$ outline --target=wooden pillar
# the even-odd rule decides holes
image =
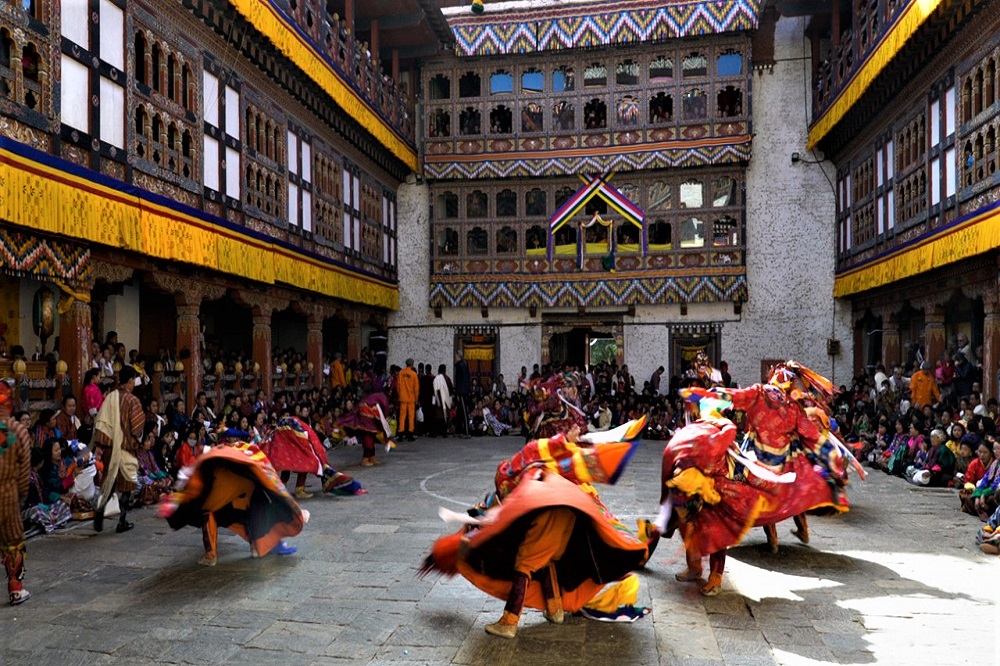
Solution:
[[[347,361],[359,361],[362,347],[361,319],[358,317],[349,317],[347,320],[348,331],[347,348]]]
[[[882,348],[881,360],[885,367],[888,373],[892,366],[901,363],[900,350],[900,334],[898,317],[894,314],[883,315]]]
[[[983,296],[984,306],[984,322],[982,371],[983,375],[982,390],[982,400],[984,404],[990,397],[997,397],[1000,392],[1000,388],[997,384],[997,374],[1000,369],[1000,303],[998,297],[998,290],[994,288],[986,290]]]
[[[201,389],[201,323],[199,315],[201,294],[193,295],[178,294],[176,298],[177,320],[177,354],[178,362],[183,364],[183,373],[186,384],[186,393],[182,396],[188,409],[192,408],[194,398]],[[182,359],[182,351],[187,351],[187,358]]]
[[[259,366],[260,386],[268,397],[272,398],[273,388],[272,342],[271,317],[273,310],[265,306],[254,306],[252,315],[253,325],[253,357],[255,364]]]
[[[323,335],[322,330],[324,318],[322,311],[317,311],[309,314],[307,321],[307,362],[313,365],[310,379],[314,386],[319,388],[323,383],[322,365],[323,367]]]
[[[79,400],[82,396],[84,375],[90,367],[90,346],[92,337],[91,320],[91,308],[88,302],[65,296],[60,306],[59,339],[59,359],[66,362],[72,392]],[[89,286],[85,292],[78,295],[89,297]],[[68,307],[66,311],[61,311]]]
[[[932,365],[936,366],[941,357],[946,353],[945,310],[943,306],[927,306],[925,310],[924,342],[925,346],[925,357]]]
[[[831,29],[834,55],[832,53],[831,61],[835,57],[835,53],[840,43],[840,5],[839,0],[833,0],[832,25]],[[834,72],[836,72],[836,67],[834,67]]]
[[[864,345],[866,336],[864,328],[859,321],[853,328],[853,376],[863,375],[867,373],[866,360],[864,355],[865,349]]]

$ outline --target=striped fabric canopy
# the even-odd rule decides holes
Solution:
[[[611,175],[605,176],[600,173],[594,176],[556,211],[550,220],[550,232],[554,232],[581,210],[593,197],[598,196],[607,202],[610,207],[622,215],[626,220],[639,227],[643,227],[645,216],[643,211],[609,183]]]

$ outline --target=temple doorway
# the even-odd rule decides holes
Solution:
[[[621,323],[616,321],[598,321],[590,322],[577,320],[573,322],[555,322],[543,324],[543,355],[542,362],[556,366],[566,365],[582,371],[587,367],[603,362],[622,364],[624,355],[623,344],[623,332]]]

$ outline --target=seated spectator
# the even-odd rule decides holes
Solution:
[[[588,426],[588,432],[603,432],[609,430],[611,426],[612,414],[607,399],[603,399],[600,403],[600,406],[594,415],[591,422]]]
[[[193,424],[188,429],[184,438],[177,443],[173,458],[174,468],[179,471],[187,467],[193,466],[197,457],[202,451],[203,447],[201,439],[201,434],[205,429],[203,425],[199,424]]]
[[[78,439],[78,431],[82,425],[82,423],[76,414],[77,408],[77,403],[76,398],[72,395],[65,395],[62,401],[62,408],[56,415],[54,424],[60,436],[68,440],[73,440]]]
[[[959,450],[959,444],[962,439],[967,433],[966,425],[960,421],[956,421],[951,426],[949,431],[951,438],[947,440],[946,445],[952,452],[957,457]]]
[[[511,426],[499,420],[492,412],[489,407],[483,406],[482,411],[483,419],[488,429],[487,434],[491,434],[497,436],[502,436],[508,434],[511,429]],[[499,411],[500,401],[496,400],[493,407]]]
[[[34,442],[34,446],[40,448],[44,448],[48,440],[53,438],[58,439],[60,435],[58,433],[55,424],[56,411],[51,409],[43,409],[39,414],[30,430]]]
[[[168,475],[159,465],[153,450],[157,440],[157,424],[147,422],[145,429],[141,447],[137,454],[138,464],[137,505],[148,505],[155,504],[163,494],[171,492],[172,482]]]
[[[939,429],[935,429],[931,434],[929,447],[923,468],[915,473],[911,479],[914,484],[936,487],[946,487],[952,480],[954,475],[955,457],[947,446],[945,433]]]
[[[958,457],[956,458],[954,486],[962,487],[968,467],[972,461],[976,459],[975,452],[981,440],[978,435],[971,432],[963,437],[960,443]]]
[[[29,488],[27,497],[23,507],[22,517],[27,535],[44,532],[51,533],[57,528],[67,523],[73,517],[69,506],[59,498],[53,502],[47,501],[40,475],[40,471],[45,462],[45,456],[42,449],[36,448],[31,451],[31,469],[29,475]]]
[[[895,473],[891,470],[891,465],[895,459],[898,471],[900,463],[898,459],[901,455],[905,461],[908,437],[907,429],[909,424],[900,418],[894,422],[895,434],[889,446],[880,452],[880,455],[875,457],[873,461],[874,466],[889,474]],[[905,463],[902,470],[898,472],[900,473],[905,469]]]
[[[168,405],[165,415],[167,419],[167,427],[174,432],[179,434],[186,433],[190,426],[191,422],[186,414],[184,401],[180,398],[176,398],[172,404]]]
[[[66,453],[63,442],[59,438],[51,437],[44,442],[44,446],[39,447],[45,457],[40,472],[40,476],[42,484],[44,502],[51,503],[61,499],[73,485],[73,479],[72,472],[66,462]]]
[[[930,438],[922,438],[918,445],[918,449],[914,457],[913,463],[907,467],[904,478],[914,483],[919,483],[916,479],[917,473],[925,470],[927,463],[929,454],[932,444]],[[931,435],[932,439],[939,430],[934,430]],[[943,431],[941,435],[943,439]]]
[[[984,523],[996,510],[1000,499],[1000,441],[994,436],[988,436],[987,440],[992,444],[993,460],[988,467],[986,473],[973,490],[972,495],[974,514],[979,516]]]
[[[959,492],[960,508],[963,512],[973,515],[979,515],[975,507],[973,492],[986,473],[994,460],[992,447],[988,441],[982,439],[976,449],[976,456],[969,464],[964,476],[962,488]]]

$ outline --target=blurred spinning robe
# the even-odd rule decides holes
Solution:
[[[281,419],[275,429],[264,441],[260,447],[276,471],[283,472],[311,473],[323,478],[324,492],[332,492],[338,494],[359,494],[362,485],[351,477],[336,470],[327,463],[327,454],[314,429],[297,417],[290,416]]]
[[[533,401],[529,406],[526,418],[532,436],[540,438],[550,438],[562,433],[568,433],[575,427],[586,433],[588,422],[581,410],[564,399],[560,392],[567,384],[562,375],[556,375],[543,382],[537,380],[532,383]]]
[[[250,543],[255,553],[262,557],[276,547],[284,537],[292,537],[300,533],[307,518],[285,487],[264,453],[255,444],[240,443],[230,446],[219,446],[208,451],[198,458],[184,489],[162,498],[158,513],[176,530],[185,526],[204,527],[207,514],[212,514],[219,526],[226,527]]]
[[[562,435],[530,442],[519,453],[499,465],[495,481],[499,504],[487,509],[481,525],[438,540],[424,563],[423,573],[435,570],[450,576],[458,573],[487,594],[509,601],[513,591],[523,595],[523,605],[545,611],[553,593],[545,587],[555,585],[564,611],[573,612],[589,607],[592,616],[602,619],[635,619],[649,611],[633,609],[639,587],[629,574],[648,559],[647,543],[630,532],[601,501],[590,482],[615,483],[636,448],[645,418],[623,426],[629,441],[582,446],[567,441]],[[625,578],[620,585],[599,594],[606,584]],[[521,590],[514,589],[520,576],[530,579]]]

